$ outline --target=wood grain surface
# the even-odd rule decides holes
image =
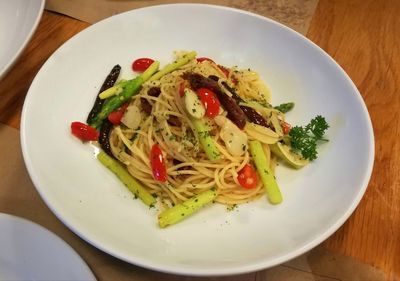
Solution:
[[[400,128],[399,118],[400,98],[398,91],[400,87],[400,49],[399,45],[400,29],[400,1],[396,0],[379,1],[367,0],[320,0],[309,30],[307,37],[320,46],[338,62],[350,76],[362,94],[371,116],[374,128],[376,153],[374,169],[368,189],[359,206],[347,222],[331,237],[324,243],[326,247],[335,252],[347,255],[374,266],[386,272],[388,280],[400,280],[400,144],[397,139]],[[39,69],[49,56],[70,37],[90,25],[58,14],[45,11],[37,31],[22,56],[0,83],[0,122],[18,129],[23,101],[30,84]]]
[[[0,122],[19,129],[22,108],[25,97],[31,83],[39,70],[46,60],[50,57],[53,52],[72,36],[89,26],[90,24],[57,14],[44,11],[42,18],[36,31],[25,50],[13,67],[0,82]]]
[[[303,34],[307,32],[309,24],[318,2],[318,0],[272,0],[267,1],[263,0],[193,0],[189,1],[185,0],[129,0],[121,1],[99,0],[67,0],[46,0],[46,9],[52,11],[61,13],[92,24],[110,16],[135,9],[157,5],[165,4],[188,3],[198,3],[232,7],[259,14],[260,15],[271,18],[290,27],[295,30]]]
[[[382,269],[387,272],[389,280],[400,280],[400,175],[399,171],[400,157],[400,143],[397,138],[400,131],[399,115],[400,105],[400,49],[399,45],[400,33],[400,1],[349,0],[351,1],[320,1],[310,27],[307,37],[315,42],[332,56],[346,71],[359,89],[365,101],[373,123],[375,138],[375,162],[371,180],[365,195],[357,209],[348,221],[325,243],[328,248],[354,257]]]

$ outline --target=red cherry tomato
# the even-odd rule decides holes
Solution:
[[[128,106],[128,103],[126,103],[123,105],[118,109],[110,113],[108,117],[108,120],[115,125],[119,125],[121,122],[121,120]]]
[[[97,140],[99,136],[99,132],[94,128],[89,126],[89,125],[76,121],[71,123],[71,133],[78,138],[83,141],[95,141]]]
[[[291,125],[288,123],[284,121],[281,121],[281,125],[283,132],[285,135],[289,134],[289,133],[291,129]]]
[[[144,72],[154,61],[153,59],[147,58],[140,58],[138,59],[137,59],[132,63],[132,67],[133,71],[142,72]]]
[[[158,144],[155,144],[152,146],[150,158],[153,176],[155,180],[162,182],[165,182],[167,179],[167,174],[166,167],[162,151]]]
[[[211,118],[217,116],[219,112],[220,104],[220,103],[214,92],[206,88],[198,88],[197,93],[200,98],[200,99],[206,110],[206,116]]]
[[[258,177],[256,172],[253,167],[249,164],[246,164],[239,172],[237,178],[241,186],[247,189],[250,189],[256,187],[258,183]]]
[[[200,63],[204,61],[208,61],[214,63],[214,61],[209,58],[205,57],[199,57],[201,58],[196,58],[197,62],[201,62]]]

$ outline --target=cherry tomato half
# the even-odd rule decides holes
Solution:
[[[71,133],[78,138],[83,141],[95,141],[99,138],[99,133],[95,128],[91,127],[87,124],[76,121],[71,123]]]
[[[121,122],[121,120],[128,106],[128,103],[126,103],[123,105],[118,109],[110,113],[108,117],[108,120],[115,125],[119,125]]]
[[[144,72],[154,61],[153,59],[149,58],[138,58],[140,59],[136,59],[132,64],[132,67],[133,71],[142,72]]]
[[[158,144],[154,144],[151,149],[151,153],[150,158],[153,176],[155,180],[162,182],[165,182],[167,179],[167,174],[166,167],[162,151]]]
[[[196,91],[200,99],[206,110],[206,116],[211,118],[217,116],[219,112],[220,104],[220,103],[214,92],[209,89],[205,88],[200,88]]]
[[[288,123],[284,121],[281,121],[281,125],[283,132],[285,135],[289,134],[289,133],[291,129],[291,125]]]
[[[238,177],[237,178],[241,186],[247,189],[250,189],[256,187],[258,183],[258,178],[257,173],[254,168],[250,164],[246,164],[238,173]]]
[[[197,62],[201,62],[200,63],[204,61],[208,61],[214,63],[214,61],[209,58],[205,57],[198,57],[200,58],[196,58]]]

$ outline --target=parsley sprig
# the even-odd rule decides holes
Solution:
[[[305,159],[309,159],[311,161],[316,159],[318,154],[317,149],[317,145],[318,141],[329,141],[323,137],[325,133],[329,126],[324,117],[319,115],[311,120],[309,124],[303,127],[301,126],[296,126],[291,129],[289,133],[291,145],[292,148],[299,151]]]

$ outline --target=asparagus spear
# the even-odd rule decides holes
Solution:
[[[293,109],[293,108],[295,104],[292,102],[288,102],[290,103],[283,103],[279,105],[274,107],[276,109],[282,112],[282,113],[286,113],[292,109]]]
[[[250,152],[255,163],[256,168],[263,184],[268,198],[271,204],[278,204],[282,202],[282,196],[280,190],[274,177],[270,169],[265,155],[260,142],[255,140],[249,142]]]
[[[211,202],[216,198],[217,194],[215,190],[216,189],[212,189],[201,193],[187,200],[180,204],[178,204],[171,208],[164,211],[159,215],[158,219],[159,227],[163,228],[176,223],[180,221],[189,216],[207,204]]]
[[[99,93],[98,97],[103,100],[108,98],[114,95],[116,95],[120,94],[123,90],[123,89],[127,84],[130,81],[128,80],[122,80],[120,81],[110,88],[109,88],[104,91],[100,92],[100,95]]]
[[[167,65],[162,69],[155,74],[150,78],[150,81],[158,80],[159,79],[163,76],[173,71],[186,64],[190,61],[196,57],[197,53],[194,51],[193,51],[181,56],[183,57],[179,59],[172,63]]]
[[[129,100],[132,96],[138,93],[142,84],[148,80],[157,70],[159,66],[159,62],[155,61],[147,68],[145,72],[133,79],[128,81],[120,94],[113,96],[105,101],[99,114],[93,118],[89,124],[93,127],[98,128],[101,126],[103,120],[107,118],[110,113],[117,109],[123,104]]]
[[[220,153],[214,142],[213,138],[211,137],[208,129],[202,121],[198,119],[193,118],[192,121],[195,128],[195,130],[199,138],[200,143],[202,146],[208,158],[213,161],[219,159],[220,157]]]
[[[146,205],[151,206],[155,204],[156,200],[138,181],[131,176],[119,162],[104,152],[100,152],[97,156],[97,159],[105,166],[109,169],[127,186],[129,190],[142,200]]]

